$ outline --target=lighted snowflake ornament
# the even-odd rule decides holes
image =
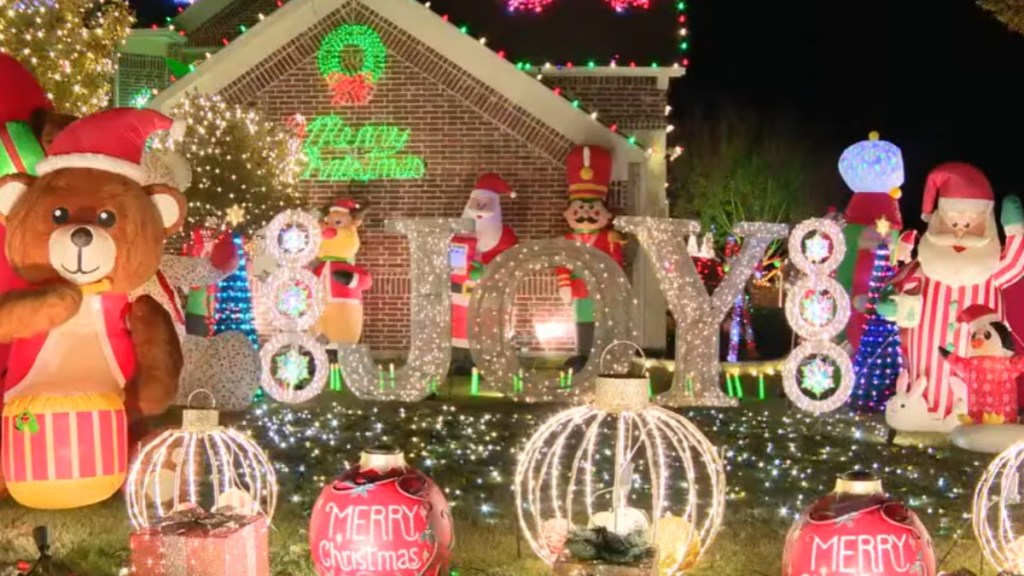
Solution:
[[[262,348],[260,354],[263,369],[261,385],[265,392],[277,401],[289,403],[301,403],[316,397],[326,385],[329,362],[324,348],[311,335],[296,333],[281,333],[272,337]]]
[[[829,292],[815,291],[807,294],[800,302],[801,310],[801,316],[809,323],[820,327],[825,325],[831,321],[835,314],[835,300]]]
[[[831,254],[832,250],[830,240],[821,234],[815,233],[804,240],[804,253],[808,259],[816,263],[820,263],[826,260]]]
[[[304,381],[310,377],[310,365],[309,358],[294,349],[291,349],[286,352],[276,357],[275,360],[276,367],[275,374],[275,378],[287,384],[291,388],[296,388]]]
[[[834,378],[835,367],[829,362],[822,358],[817,358],[803,365],[801,368],[802,377],[800,387],[819,397],[835,387]]]

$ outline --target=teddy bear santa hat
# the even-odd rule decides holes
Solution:
[[[343,198],[335,201],[329,209],[329,212],[339,212],[350,213],[354,211],[359,211],[361,208],[361,204],[355,200],[347,198]]]
[[[176,184],[174,182],[153,182],[153,170],[147,167],[147,143],[151,137],[167,131],[173,139],[180,139],[184,134],[185,122],[174,120],[154,110],[129,108],[117,108],[94,114],[76,121],[63,130],[54,140],[49,151],[49,156],[38,164],[37,171],[40,176],[65,168],[90,168],[119,174],[143,185],[158,183]]]
[[[994,223],[994,195],[992,187],[987,178],[977,167],[961,162],[949,162],[941,165],[932,170],[927,178],[924,193],[922,211],[922,220],[929,223],[940,200],[942,201],[942,209],[958,212],[974,212],[979,213],[988,212]]]

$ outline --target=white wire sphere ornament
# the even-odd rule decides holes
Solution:
[[[810,276],[821,276],[829,274],[837,269],[841,265],[846,252],[846,242],[841,227],[833,221],[825,218],[813,218],[798,224],[793,230],[789,239],[789,256],[792,263],[798,270]]]
[[[261,349],[260,354],[262,367],[261,386],[268,395],[280,402],[297,404],[311,400],[320,394],[326,385],[329,361],[324,347],[313,336],[303,333],[280,333],[273,336]]]
[[[305,266],[317,257],[321,241],[320,222],[316,217],[309,213],[298,210],[287,210],[277,215],[265,228],[266,240],[266,250],[283,266]]]
[[[570,408],[553,416],[530,438],[520,456],[515,477],[515,494],[520,526],[536,555],[551,565],[562,556],[570,529],[599,525],[623,534],[645,529],[649,543],[658,549],[660,575],[677,574],[695,564],[712,542],[723,520],[726,490],[724,466],[713,444],[685,417],[650,403],[648,378],[614,376],[597,378],[595,400],[589,405]]]
[[[974,497],[972,518],[975,535],[987,560],[997,569],[1009,574],[1024,574],[1024,499],[1021,492],[1020,474],[1024,471],[1024,442],[1018,442],[997,456],[987,468],[977,486]]]
[[[144,447],[132,464],[126,484],[127,509],[134,529],[145,529],[155,525],[164,517],[186,506],[195,505],[212,512],[225,511],[248,516],[259,514],[272,518],[276,506],[278,487],[273,466],[263,450],[251,437],[219,425],[219,414],[215,409],[199,410],[191,409],[184,410],[182,428],[164,432]],[[198,393],[213,395],[203,389],[190,394],[189,401]]]
[[[278,331],[305,331],[315,325],[324,308],[325,298],[324,286],[314,274],[303,268],[279,268],[271,274],[266,283],[262,284],[261,303],[265,309],[264,316]]]

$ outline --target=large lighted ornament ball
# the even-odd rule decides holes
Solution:
[[[196,505],[211,512],[224,511],[248,516],[262,514],[271,519],[275,508],[278,490],[275,471],[263,450],[246,434],[219,425],[219,413],[212,409],[197,410],[189,408],[184,410],[182,428],[166,431],[143,447],[130,469],[126,486],[127,509],[134,529],[149,528],[174,511],[188,505]],[[203,389],[190,394],[189,405],[198,393],[211,394]]]
[[[595,399],[591,404],[568,409],[548,419],[530,439],[521,453],[515,477],[515,494],[520,526],[535,553],[544,561],[554,565],[562,555],[571,528],[602,527],[623,537],[641,532],[658,551],[660,576],[673,576],[694,565],[711,544],[722,522],[725,502],[725,471],[714,445],[685,417],[650,403],[648,377],[601,376],[596,379]]]
[[[1020,475],[1024,470],[1024,442],[1019,442],[998,455],[987,468],[975,491],[972,516],[974,532],[986,559],[997,569],[1008,575],[1024,574],[1024,501],[1022,497]]]
[[[447,576],[450,556],[454,543],[453,523],[447,502],[440,488],[427,476],[408,465],[401,451],[390,446],[365,450],[358,465],[346,471],[322,491],[313,509],[309,529],[311,554],[316,571],[321,576]]]
[[[930,535],[913,511],[884,493],[879,479],[867,472],[851,472],[837,479],[835,491],[810,506],[791,528],[787,537],[782,566],[782,576],[811,576],[847,574],[861,576],[936,576],[936,563]]]

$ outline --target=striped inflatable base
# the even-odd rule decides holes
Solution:
[[[57,510],[87,506],[104,500],[115,494],[125,480],[127,465],[127,437],[126,420],[122,399],[117,394],[101,395],[86,394],[75,396],[32,396],[14,399],[4,405],[0,428],[2,435],[0,446],[0,462],[10,495],[22,505],[31,508]]]

